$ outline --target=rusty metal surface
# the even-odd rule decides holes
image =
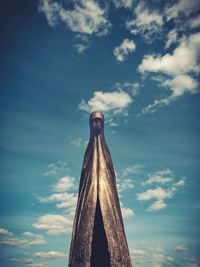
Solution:
[[[103,225],[105,230],[110,258],[110,267],[132,267],[127,243],[124,230],[123,222],[116,185],[116,180],[110,153],[109,152],[104,136],[104,118],[102,112],[93,112],[90,116],[90,139],[85,153],[80,181],[79,194],[73,228],[72,236],[69,259],[69,267],[91,267],[91,259],[94,223],[97,204],[97,199],[99,204],[103,221]]]

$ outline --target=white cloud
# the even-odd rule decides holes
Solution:
[[[117,188],[119,195],[120,200],[122,197],[121,193],[126,191],[134,187],[134,185],[131,179],[117,179]],[[124,206],[121,200],[120,203],[123,219],[124,218],[128,218],[134,216],[135,214],[133,210],[129,208]]]
[[[71,31],[81,33],[88,34],[92,34],[103,35],[107,34],[111,26],[109,22],[106,17],[106,10],[100,7],[98,3],[93,0],[80,0],[79,2],[75,2],[72,9],[67,9],[63,8],[61,4],[57,2],[49,0],[41,0],[40,2],[39,11],[44,13],[50,26],[56,26],[59,22],[63,22]]]
[[[38,220],[38,222],[33,224],[33,227],[37,229],[46,231],[48,234],[53,235],[58,235],[71,232],[72,224],[72,220],[70,220],[60,215],[52,214],[47,214],[43,216],[41,216]]]
[[[131,245],[130,252],[131,257],[134,263],[134,266],[142,267],[143,266],[151,266],[155,267],[170,266],[179,266],[176,261],[172,257],[168,255],[167,251],[160,247],[156,247],[151,243],[144,241],[143,242],[135,243],[130,243],[129,246]]]
[[[187,250],[188,248],[184,245],[178,245],[174,250],[179,252],[183,252]]]
[[[123,218],[126,219],[124,218],[129,218],[135,215],[134,211],[133,210],[129,208],[124,206],[122,202],[120,201],[121,210]]]
[[[128,39],[124,39],[122,43],[118,46],[114,48],[113,53],[117,60],[122,62],[123,61],[125,60],[128,55],[128,54],[132,53],[136,50],[136,46],[134,42],[133,41]]]
[[[35,239],[31,241],[29,241],[29,245],[34,245],[47,244],[46,240],[45,239],[42,235],[35,235]]]
[[[181,179],[173,185],[176,187],[180,187],[185,186],[185,182],[186,184],[185,179],[186,178],[183,178]]]
[[[137,194],[137,199],[141,201],[145,201],[153,199],[160,200],[162,200],[166,198],[171,198],[173,194],[173,192],[169,191],[166,190],[160,187],[159,187],[155,189],[149,189],[144,192],[140,193]]]
[[[12,235],[12,233],[6,229],[4,228],[0,228],[0,236],[3,235]]]
[[[187,18],[191,13],[196,12],[199,10],[199,0],[178,0],[174,5],[170,6],[167,7],[165,11],[166,16],[168,20],[172,19],[173,18],[177,18],[180,14],[184,14]]]
[[[23,247],[28,246],[28,242],[29,244],[28,240],[18,238],[14,238],[14,237],[12,238],[5,238],[0,240],[0,244],[5,245],[12,246]]]
[[[194,29],[200,27],[200,16],[196,16],[196,17],[191,18],[188,22],[190,28]]]
[[[139,72],[143,74],[148,72],[157,73],[161,73],[170,77],[168,78],[163,78],[158,81],[163,88],[167,89],[172,92],[169,96],[154,101],[154,103],[147,106],[142,109],[142,114],[153,113],[159,108],[168,105],[179,97],[186,93],[194,94],[198,92],[198,84],[197,80],[192,77],[191,74],[198,74],[200,71],[199,59],[200,53],[200,33],[195,34],[187,38],[183,38],[180,42],[178,47],[174,50],[172,54],[168,54],[168,53],[163,56],[157,55],[145,55],[141,63],[138,68]]]
[[[46,240],[45,239],[42,235],[34,234],[31,232],[25,232],[21,235],[23,235],[30,238],[34,238],[33,240],[29,240],[28,243],[28,245],[34,245],[47,244]]]
[[[133,188],[134,186],[133,181],[130,179],[120,179],[117,184],[118,192],[120,193],[128,190],[129,189]]]
[[[53,185],[53,191],[58,192],[63,192],[67,190],[70,190],[76,188],[76,182],[75,177],[69,176],[63,176],[65,177],[61,177],[56,184]]]
[[[134,11],[136,19],[129,20],[126,22],[126,26],[128,30],[129,29],[131,33],[135,34],[140,33],[146,40],[151,41],[154,34],[160,32],[163,24],[163,15],[158,13],[156,10],[151,10],[146,6],[144,1],[139,1]]]
[[[77,201],[77,193],[73,193],[65,192],[66,191],[70,191],[73,189],[77,188],[76,182],[74,177],[68,176],[64,176],[59,179],[57,183],[52,186],[52,190],[57,192],[45,197],[39,197],[38,200],[42,203],[51,203],[56,204],[57,209],[61,209],[65,208],[66,210],[66,218],[60,215],[56,214],[47,214],[43,216],[41,216],[38,220],[38,222],[34,223],[33,226],[37,229],[45,230],[48,234],[53,235],[58,235],[63,233],[67,233],[71,232],[72,223],[72,219],[74,215],[76,207]],[[52,164],[48,167],[55,169],[55,164]],[[27,235],[30,235],[29,231],[28,233],[24,233]]]
[[[48,267],[49,266],[48,263],[43,263],[35,262],[31,259],[27,259],[27,261],[26,259],[23,266],[26,267]]]
[[[148,180],[142,183],[143,187],[145,185],[156,183],[161,184],[165,184],[170,182],[173,181],[173,172],[171,170],[167,169],[166,170],[155,172],[154,174],[150,175],[149,176]]]
[[[112,1],[114,4],[116,8],[123,8],[121,7],[127,8],[131,8],[133,3],[133,0],[112,0]]]
[[[59,4],[57,2],[53,2],[49,0],[41,0],[40,3],[39,7],[39,11],[44,13],[47,19],[49,25],[53,27],[54,27],[58,24],[58,20],[60,9],[61,8]]]
[[[171,45],[176,43],[177,41],[177,31],[175,27],[174,29],[173,29],[168,33],[167,37],[167,41],[165,45],[165,49],[169,48]]]
[[[138,68],[139,72],[143,74],[147,72],[160,73],[168,74],[173,76],[181,74],[186,74],[192,72],[198,73],[199,71],[198,58],[200,54],[200,33],[189,36],[189,38],[183,38],[180,43],[178,47],[174,50],[173,54],[165,54],[164,56],[156,55],[145,55],[141,63]]]
[[[140,249],[132,249],[130,250],[130,254],[131,254],[135,256],[136,255],[137,256],[141,256],[145,255],[145,251]]]
[[[54,259],[65,258],[67,255],[64,253],[56,251],[50,251],[48,252],[38,252],[34,253],[34,257],[39,258],[50,259]]]
[[[111,112],[114,114],[127,114],[127,110],[128,106],[132,103],[133,100],[129,94],[122,90],[118,90],[118,91],[109,92],[95,91],[93,97],[89,99],[87,103],[83,100],[82,101],[79,105],[79,109],[81,110],[85,110],[87,112],[91,112],[97,110],[104,112]]]
[[[131,209],[126,207],[122,207],[121,209],[123,218],[127,218],[131,217],[135,215],[134,211]]]
[[[46,197],[40,197],[39,200],[42,203],[57,203],[56,206],[58,208],[68,208],[68,211],[75,213],[74,212],[76,206],[77,200],[77,194],[73,193],[63,192],[65,193],[56,193]]]
[[[27,237],[34,237],[36,235],[31,232],[27,231],[28,232],[23,232],[25,233],[21,234]]]
[[[34,234],[30,232],[26,232],[21,235],[23,235],[27,237],[32,238],[32,240],[28,239],[30,240],[14,237],[4,238],[0,240],[0,244],[5,245],[21,247],[25,247],[29,246],[34,245],[46,244],[47,243],[44,237],[41,235]]]
[[[156,201],[148,207],[147,211],[155,211],[160,210],[166,207],[167,206],[166,203],[165,204],[163,200],[158,200]]]
[[[148,189],[145,191],[136,195],[137,196],[137,200],[142,201],[147,201],[154,200],[154,201],[147,209],[147,211],[157,211],[163,209],[167,207],[167,204],[164,202],[168,199],[170,199],[174,197],[175,193],[179,190],[184,186],[185,186],[185,182],[186,178],[184,177],[180,178],[178,181],[174,182],[175,178],[173,172],[169,169],[168,169],[156,172],[152,175],[148,175],[148,179],[144,182],[142,183],[143,187],[145,185],[151,185],[156,184],[154,185],[160,184],[164,186],[166,188],[158,187],[157,187],[153,189]]]
[[[170,89],[168,90],[172,91],[172,93],[171,97],[174,98],[181,96],[186,93],[194,94],[197,93],[198,89],[198,84],[196,80],[190,76],[188,75],[178,75],[171,79],[167,79],[163,82],[163,86]]]
[[[168,105],[179,97],[186,93],[195,94],[198,92],[198,82],[192,77],[188,75],[178,75],[171,79],[167,79],[162,82],[161,86],[167,89],[172,92],[171,93],[168,97],[162,98],[154,101],[153,104],[150,104],[142,109],[142,114],[154,113],[157,109]]]

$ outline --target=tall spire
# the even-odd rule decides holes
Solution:
[[[79,188],[79,193],[76,212],[74,221],[69,259],[69,267],[132,267],[125,234],[119,200],[117,192],[115,175],[112,162],[111,156],[104,138],[104,117],[102,113],[97,111],[91,113],[89,123],[90,121],[90,139],[85,154],[82,169]]]

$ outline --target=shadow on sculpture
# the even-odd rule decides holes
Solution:
[[[97,204],[95,218],[94,222],[93,237],[92,243],[91,262],[91,266],[100,267],[110,267],[110,254],[108,248],[108,244],[106,235],[105,230],[103,224],[102,214],[101,213],[99,200],[97,200]]]
[[[80,180],[78,201],[74,220],[69,259],[69,267],[132,267],[127,243],[124,230],[123,222],[116,185],[116,180],[110,153],[109,152],[104,136],[104,115],[100,112],[97,111],[90,114],[90,139],[85,153]]]

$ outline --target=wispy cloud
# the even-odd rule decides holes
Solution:
[[[112,1],[114,4],[116,8],[123,8],[121,7],[126,8],[131,8],[133,3],[133,0],[112,0]]]
[[[79,33],[75,35],[74,39],[76,43],[75,42],[74,47],[77,52],[77,53],[82,54],[90,47],[90,40],[88,35],[86,34]]]
[[[124,177],[134,174],[142,173],[140,172],[143,170],[144,166],[142,165],[132,165],[128,166],[120,171],[120,176]]]
[[[44,197],[38,197],[39,202],[42,203],[51,203],[55,204],[58,209],[66,209],[66,212],[68,217],[72,217],[74,214],[76,206],[77,200],[77,193],[71,192],[76,189],[77,189],[78,186],[75,177],[69,176],[65,176],[58,179],[57,183],[53,184],[52,186],[52,190],[54,193]],[[53,168],[55,167],[53,164]]]
[[[131,245],[130,252],[131,257],[136,266],[140,267],[143,266],[147,266],[162,267],[163,265],[170,266],[178,266],[172,257],[168,255],[166,251],[160,247],[155,247],[151,245],[146,242],[140,242],[140,244],[135,244]]]
[[[187,17],[194,12],[196,12],[200,9],[199,5],[199,1],[197,0],[190,0],[192,1],[184,0],[180,0],[175,3],[176,4],[171,5],[167,5],[165,9],[165,14],[167,18],[167,20],[170,20],[176,18],[181,14],[181,15],[183,14]]]
[[[76,50],[79,54],[83,54],[89,47],[88,45],[80,43],[76,44],[74,46]]]
[[[3,245],[13,246],[22,247],[28,246],[28,242],[29,244],[28,240],[18,238],[14,237],[10,238],[12,237],[8,238],[5,238],[0,240],[0,244]]]
[[[132,53],[136,50],[136,46],[133,40],[128,39],[124,39],[122,43],[118,46],[114,48],[113,53],[117,60],[118,61],[123,62],[126,58],[128,55],[128,54]]]
[[[23,264],[24,267],[49,267],[49,264],[45,262],[43,263],[35,262],[31,259],[28,259],[24,261]]]
[[[130,20],[127,20],[126,25],[127,29],[133,34],[137,34],[140,33],[147,41],[151,42],[154,34],[160,32],[163,24],[163,14],[160,13],[156,10],[150,10],[144,1],[139,1],[137,5],[134,10],[135,18]]]
[[[75,3],[71,2],[72,8],[68,7],[64,8],[60,3],[60,2],[48,0],[40,0],[39,11],[44,13],[50,26],[55,27],[60,22],[64,23],[71,31],[80,33],[89,34],[105,35],[108,33],[111,26],[107,18],[107,13],[105,9],[101,8],[99,4],[95,1],[91,0],[87,0],[75,1]]]
[[[155,211],[163,209],[167,207],[166,200],[169,199],[173,198],[176,192],[185,185],[185,179],[187,179],[183,177],[178,180],[179,181],[174,181],[175,179],[174,174],[170,169],[166,169],[166,170],[156,172],[152,175],[149,175],[147,180],[144,182],[142,182],[142,186],[153,185],[153,184],[157,187],[155,188],[151,188],[146,190],[146,191],[139,193],[136,194],[138,200],[143,202],[144,201],[148,201],[152,200],[154,201],[147,209],[147,211]],[[159,186],[162,185],[163,187]]]
[[[42,203],[56,203],[56,207],[60,209],[67,208],[67,212],[69,216],[70,215],[74,214],[75,206],[76,208],[77,198],[77,194],[75,193],[61,192],[63,193],[56,193],[46,197],[40,197],[39,200]]]
[[[38,220],[38,222],[33,224],[33,227],[39,230],[43,230],[47,232],[48,234],[52,235],[56,235],[65,234],[71,232],[72,225],[73,221],[64,217],[60,215],[54,214],[48,214],[41,216]]]
[[[125,207],[122,205],[121,204],[121,209],[123,218],[129,218],[135,215],[134,211],[131,209],[127,207]]]
[[[61,161],[57,161],[56,163],[52,163],[47,166],[47,170],[44,173],[45,176],[55,176],[55,175],[57,176],[63,174],[61,173],[66,173],[68,170],[68,166],[67,162]]]
[[[8,230],[4,228],[0,227],[0,236],[8,235],[12,235],[12,233]]]
[[[199,27],[200,27],[200,15],[198,15],[192,18],[188,21],[189,26],[191,29],[195,29]]]
[[[38,252],[34,253],[34,257],[38,258],[49,259],[53,259],[66,258],[67,255],[65,253],[57,251],[49,251],[47,252]]]
[[[173,175],[174,177],[174,173],[169,169],[165,169],[167,170],[159,171],[158,171],[151,175],[148,175],[149,178],[144,182],[142,182],[143,187],[145,185],[156,183],[159,184],[165,184],[173,181],[174,180]]]
[[[167,41],[165,45],[165,49],[169,48],[171,45],[176,43],[177,41],[177,31],[175,27],[174,29],[173,29],[168,33],[167,37]]]
[[[145,255],[145,251],[140,249],[131,249],[130,252],[130,254],[135,256],[135,255],[139,256],[143,255],[141,256]]]
[[[28,239],[21,238],[12,236],[13,237],[4,237],[0,239],[0,244],[3,245],[19,247],[25,247],[35,245],[47,244],[46,240],[45,239],[42,235],[34,234],[30,232],[26,232],[22,234],[22,235],[27,237]]]
[[[29,239],[28,241],[28,245],[36,245],[47,244],[47,242],[43,236],[38,234],[35,234],[31,232],[24,232],[23,235],[29,238],[33,238],[31,239],[33,240]]]
[[[77,186],[76,182],[75,177],[69,176],[63,176],[65,177],[61,177],[56,184],[53,185],[53,191],[58,192],[63,192],[67,190],[71,190],[77,188]]]
[[[128,207],[125,207],[122,201],[124,193],[133,188],[134,188],[134,184],[132,180],[127,178],[126,179],[124,175],[122,178],[117,176],[117,188],[120,200],[121,209],[123,218],[129,218],[135,215],[135,213],[132,208]]]
[[[120,193],[132,188],[134,188],[134,185],[132,180],[130,179],[119,179],[117,184],[118,192]]]

